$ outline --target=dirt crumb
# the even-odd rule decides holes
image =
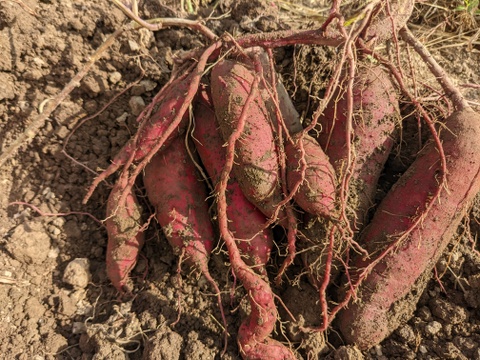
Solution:
[[[145,351],[143,357],[144,360],[179,360],[182,347],[183,343],[183,338],[177,333],[170,330],[166,328],[161,328],[150,338],[146,346]]]
[[[40,223],[36,223],[31,223],[19,224],[14,230],[10,237],[6,246],[7,250],[20,262],[26,264],[42,264],[47,258],[50,247],[50,237],[45,232],[43,227]]]
[[[433,315],[447,323],[456,324],[464,323],[467,319],[468,314],[465,309],[452,303],[440,298],[436,298],[431,300],[429,304]]]
[[[85,288],[91,280],[90,265],[89,259],[85,258],[77,258],[68,263],[63,275],[63,281],[67,284],[79,289]]]
[[[25,308],[24,310],[29,319],[35,322],[39,320],[44,314],[46,310],[45,308],[40,302],[37,298],[33,297],[27,300],[25,304]]]
[[[8,99],[11,100],[15,98],[15,91],[13,79],[11,76],[6,73],[2,72],[0,72],[0,100]]]
[[[335,350],[329,357],[329,359],[338,360],[362,360],[365,358],[364,357],[360,350],[355,347],[349,346],[342,346]]]

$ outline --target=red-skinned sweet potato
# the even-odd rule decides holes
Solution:
[[[349,148],[347,144],[351,143],[350,148],[354,149],[355,161],[350,179],[351,193],[357,197],[349,199],[350,205],[355,211],[354,229],[359,230],[365,222],[368,209],[373,206],[378,180],[394,143],[393,137],[399,118],[399,114],[397,94],[389,77],[380,67],[374,66],[362,65],[358,70],[353,88],[353,122],[352,126],[353,140],[349,139],[347,135],[347,95],[344,88],[335,93],[318,122],[321,126],[321,131],[318,137],[318,141],[329,158],[339,176],[345,172]]]
[[[114,173],[130,161],[136,162],[140,161],[152,151],[161,137],[166,131],[172,123],[181,107],[191,81],[191,76],[174,81],[167,86],[170,88],[163,90],[166,94],[160,102],[155,107],[152,111],[153,115],[141,120],[140,126],[136,135],[130,139],[114,157],[111,164],[96,178],[90,187],[82,202],[86,203],[99,183]],[[168,147],[171,142],[185,131],[188,120],[188,111],[182,118],[178,126],[165,141],[160,149]]]
[[[307,212],[313,215],[329,218],[332,214],[335,207],[335,197],[336,185],[335,172],[326,155],[316,140],[307,134],[300,133],[292,137],[293,142],[287,141],[285,148],[287,159],[287,181],[290,192],[296,184],[300,184],[297,191],[294,194],[294,199],[299,206]]]
[[[186,150],[184,139],[178,138],[173,140],[169,147],[157,154],[145,168],[144,183],[148,199],[156,211],[156,217],[174,251],[178,255],[184,255],[184,259],[190,264],[195,266],[203,272],[208,272],[207,262],[214,245],[214,233],[212,224],[209,217],[206,199],[208,195],[205,187],[200,180],[195,167]]]
[[[273,215],[277,204],[282,200],[278,177],[279,164],[270,117],[260,91],[246,110],[246,122],[241,137],[237,143],[235,164],[233,172],[245,196],[269,218]],[[213,67],[211,77],[212,96],[216,115],[223,138],[226,141],[238,125],[238,120],[243,112],[247,98],[251,91],[254,77],[254,73],[241,64],[230,60],[222,60]]]
[[[216,294],[224,326],[227,327],[219,287],[209,272],[208,265],[209,258],[214,245],[215,234],[209,215],[209,207],[206,201],[208,195],[205,185],[201,182],[195,166],[188,152],[183,138],[175,138],[170,146],[154,156],[151,161],[145,168],[144,183],[148,199],[155,209],[157,219],[162,228],[164,234],[176,254],[180,256],[180,259],[200,271],[211,285]],[[227,340],[225,331],[225,345]]]
[[[265,266],[269,259],[273,244],[273,234],[270,228],[265,229],[266,217],[252,204],[247,200],[235,179],[231,177],[227,187],[227,214],[229,221],[229,227],[236,239],[240,250],[247,264],[254,266],[259,273],[266,275]],[[210,96],[205,86],[198,95],[194,110],[195,126],[193,137],[199,155],[206,170],[214,185],[218,182],[225,163],[225,153],[224,142],[218,130],[218,125],[215,119],[215,114]]]
[[[275,84],[273,84],[277,93],[278,99],[278,110],[279,110],[286,128],[290,134],[295,134],[303,130],[300,120],[300,116],[295,108],[291,98],[282,82],[280,80],[280,75],[275,73]],[[277,108],[271,95],[273,95],[271,71],[270,66],[270,61],[268,56],[264,49],[260,47],[254,47],[247,50],[247,53],[251,56],[257,56],[261,63],[265,80],[270,91],[268,91],[261,83],[260,89],[268,111],[271,115],[271,119],[276,119]]]
[[[139,252],[144,243],[144,235],[142,227],[142,210],[133,191],[129,189],[125,207],[118,207],[118,201],[123,192],[126,191],[125,185],[126,181],[119,180],[110,193],[107,204],[105,225],[107,230],[108,238],[106,255],[107,275],[115,287],[121,294],[131,291],[128,281],[128,276],[130,272],[136,264]]]
[[[379,262],[373,268],[361,284],[357,292],[358,300],[353,302],[339,314],[339,325],[347,342],[356,344],[362,349],[367,349],[379,343],[395,329],[401,321],[409,317],[405,310],[410,308],[402,301],[421,274],[432,269],[441,254],[451,239],[476,194],[480,191],[480,115],[470,110],[456,112],[445,120],[445,127],[440,134],[446,159],[446,181],[438,199],[434,202],[426,215],[400,243]],[[437,149],[431,142],[419,153],[417,158],[407,171],[397,182],[380,204],[371,222],[362,234],[361,240],[372,255],[372,259],[358,258],[352,265],[352,269],[357,269],[351,276],[354,283],[371,260],[414,225],[430,203],[433,195],[438,191],[441,163]]]

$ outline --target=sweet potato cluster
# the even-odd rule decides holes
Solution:
[[[118,170],[123,169],[108,199],[106,225],[108,234],[107,273],[114,286],[123,294],[132,291],[129,273],[134,266],[144,241],[144,218],[132,186],[142,172],[145,192],[166,238],[182,263],[192,266],[204,275],[217,295],[224,322],[222,299],[219,288],[209,272],[208,263],[218,232],[226,247],[232,272],[245,288],[250,305],[250,313],[240,326],[237,339],[241,355],[247,359],[294,359],[294,350],[272,337],[278,316],[271,281],[279,285],[294,261],[318,292],[323,326],[302,331],[325,331],[334,321],[346,341],[366,350],[379,343],[395,329],[406,316],[400,305],[421,275],[431,270],[452,237],[475,195],[480,192],[480,116],[460,101],[454,102],[455,110],[435,124],[424,114],[430,135],[410,166],[380,200],[377,192],[385,164],[401,131],[400,92],[405,90],[399,75],[376,63],[366,61],[362,54],[357,62],[341,67],[323,105],[303,125],[287,93],[270,64],[271,57],[259,48],[237,49],[226,56],[218,56],[223,44],[221,40],[208,47],[186,71],[166,85],[141,115],[138,132],[124,147],[88,192],[87,198],[99,182]],[[268,267],[275,244],[287,250],[277,267]],[[273,237],[273,226],[284,230],[282,240]],[[364,37],[381,38],[373,25]],[[213,215],[209,210],[209,200],[215,204]],[[295,256],[300,248],[303,256]]]

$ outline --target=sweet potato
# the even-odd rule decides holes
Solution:
[[[300,116],[295,108],[291,98],[281,80],[279,75],[275,73],[275,82],[274,86],[278,96],[278,109],[283,119],[286,128],[290,134],[295,134],[303,130],[300,120]],[[263,74],[268,86],[272,84],[272,79],[271,74],[269,57],[263,48],[259,47],[254,47],[247,50],[247,53],[252,56],[258,56],[263,70]],[[270,92],[261,84],[260,89],[268,111],[271,115],[272,120],[276,118],[277,108],[274,101],[271,96],[272,92]]]
[[[208,273],[207,263],[214,244],[214,233],[212,224],[209,217],[206,199],[208,195],[204,186],[199,179],[196,169],[186,150],[183,138],[178,138],[173,140],[169,147],[157,154],[145,168],[144,183],[148,199],[156,211],[156,217],[166,237],[176,254],[185,256],[185,261],[195,266],[204,273]]]
[[[357,231],[365,223],[368,210],[374,203],[378,180],[394,143],[393,137],[399,118],[397,94],[389,77],[380,67],[364,65],[359,68],[353,87],[353,122],[352,127],[353,139],[348,139],[347,128],[347,95],[345,89],[341,89],[334,94],[324,113],[319,119],[321,130],[318,140],[339,175],[344,174],[350,146],[354,149],[355,161],[350,179],[351,194],[357,197],[349,199],[351,207],[356,211],[354,215]]]
[[[224,326],[227,326],[222,304],[220,291],[217,284],[211,275],[208,268],[209,257],[214,246],[214,231],[209,215],[209,207],[206,201],[208,195],[205,186],[199,179],[196,168],[185,146],[184,139],[176,137],[169,147],[156,154],[145,168],[144,183],[148,199],[155,208],[157,220],[161,226],[164,234],[176,254],[180,256],[180,259],[200,271],[211,285],[216,294]],[[225,347],[227,339],[225,330]]]
[[[241,280],[249,295],[251,307],[251,312],[246,320],[243,321],[239,329],[237,341],[244,359],[256,359],[261,360],[274,359],[293,360],[295,357],[290,349],[285,346],[278,341],[271,338],[270,335],[274,328],[278,314],[273,297],[273,293],[268,283],[256,276],[252,271],[241,266],[234,265],[234,261],[232,261],[235,273]]]
[[[438,151],[432,142],[427,144],[407,171],[397,182],[380,204],[371,222],[362,234],[361,239],[373,257],[383,251],[395,241],[401,240],[393,251],[388,252],[371,270],[358,289],[358,301],[353,302],[339,314],[339,324],[346,341],[357,344],[361,349],[367,349],[379,343],[393,331],[399,324],[409,316],[404,298],[420,275],[432,269],[443,251],[451,239],[475,196],[480,190],[480,115],[470,110],[463,110],[454,113],[446,119],[444,128],[440,134],[446,159],[446,182],[443,188],[439,190],[439,181],[442,173],[442,169]],[[351,274],[353,283],[360,278],[363,270],[368,264],[366,259],[359,258],[351,265],[358,270]],[[439,197],[432,203],[432,195],[441,190]],[[429,205],[431,209],[423,216]]]
[[[111,164],[94,181],[90,187],[83,201],[85,204],[99,183],[111,175],[130,161],[137,162],[142,160],[155,146],[158,140],[165,132],[172,123],[182,104],[191,81],[190,76],[176,81],[173,81],[165,91],[166,95],[155,107],[152,112],[154,114],[147,118],[143,119],[136,135],[127,142],[113,159]],[[170,142],[184,132],[188,123],[188,112],[186,112],[177,128],[166,140],[160,149],[167,148]]]
[[[122,294],[131,290],[128,281],[128,276],[130,272],[136,264],[139,252],[144,243],[144,233],[142,229],[142,210],[133,191],[129,189],[125,207],[119,207],[117,202],[125,189],[126,182],[120,179],[113,188],[109,196],[107,204],[105,225],[107,230],[108,238],[106,256],[107,275],[116,289]]]
[[[264,229],[266,218],[256,207],[247,200],[235,179],[231,177],[227,187],[227,214],[229,221],[229,228],[237,240],[238,246],[247,264],[254,266],[259,273],[266,275],[265,266],[269,259],[273,244],[273,234],[271,229]],[[224,142],[219,133],[212,102],[208,89],[204,87],[198,95],[194,110],[195,126],[193,137],[199,155],[206,170],[214,185],[218,183],[220,175],[225,163],[225,153]]]
[[[249,201],[259,208],[267,217],[272,217],[277,204],[282,200],[278,177],[278,159],[270,116],[259,90],[253,101],[245,108],[246,99],[250,93],[254,79],[254,73],[241,64],[230,60],[222,60],[212,68],[211,81],[212,96],[216,115],[224,141],[236,130],[240,116],[244,114],[246,121],[241,137],[236,145],[236,157],[233,172],[243,192]]]
[[[285,148],[287,159],[287,180],[289,191],[294,191],[293,187],[300,183],[298,189],[294,194],[294,199],[299,206],[304,210],[309,213],[317,216],[330,217],[335,207],[335,193],[336,187],[335,172],[326,155],[316,140],[307,134],[300,133],[292,137],[293,142],[287,141]]]

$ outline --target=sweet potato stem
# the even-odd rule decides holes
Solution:
[[[411,45],[414,49],[422,58],[428,66],[431,72],[435,75],[437,80],[444,90],[447,96],[452,102],[457,111],[469,109],[471,108],[461,93],[451,80],[445,71],[432,56],[426,47],[417,40],[407,27],[403,27],[399,33],[404,40]]]
[[[157,31],[164,28],[169,27],[186,27],[197,31],[203,35],[210,40],[216,40],[217,36],[207,27],[199,21],[197,21],[179,18],[161,18],[145,20],[141,19],[136,13],[132,11],[119,0],[112,0],[113,2],[125,15],[138,24],[137,27],[143,27],[152,31]]]

